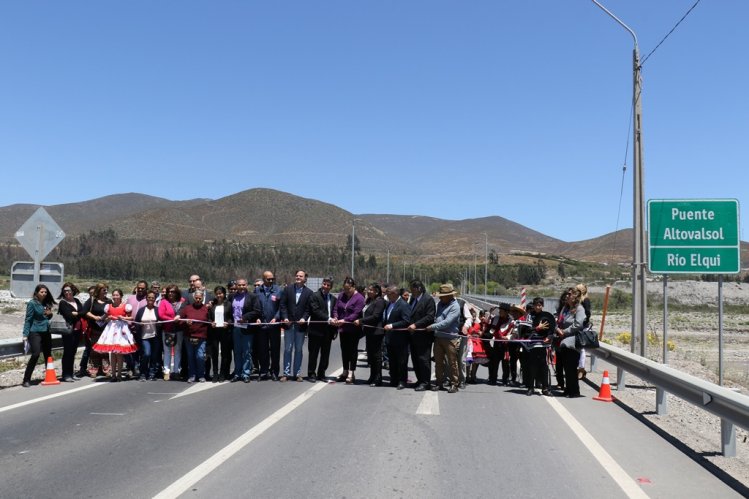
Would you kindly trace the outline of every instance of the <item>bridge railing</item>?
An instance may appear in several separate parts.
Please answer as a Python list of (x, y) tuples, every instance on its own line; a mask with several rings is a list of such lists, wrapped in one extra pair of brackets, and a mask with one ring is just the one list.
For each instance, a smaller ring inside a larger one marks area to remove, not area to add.
[[(665, 415), (665, 393), (670, 393), (721, 418), (721, 449), (724, 456), (731, 457), (736, 455), (736, 426), (749, 430), (749, 397), (731, 389), (720, 386), (619, 348), (601, 342), (599, 349), (588, 349), (591, 359), (591, 371), (595, 371), (595, 358), (600, 358), (617, 367), (617, 391), (623, 391), (625, 387), (622, 381), (624, 372), (628, 372), (653, 385), (660, 389), (656, 401), (656, 413)], [(496, 301), (491, 297), (465, 295), (466, 299), (484, 308), (495, 305)]]

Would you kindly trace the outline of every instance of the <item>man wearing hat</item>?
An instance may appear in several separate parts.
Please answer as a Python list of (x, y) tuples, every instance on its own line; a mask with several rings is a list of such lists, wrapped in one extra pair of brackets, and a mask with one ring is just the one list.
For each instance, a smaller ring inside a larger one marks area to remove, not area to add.
[(436, 311), (435, 322), (426, 328), (435, 332), (434, 355), (435, 361), (436, 381), (431, 390), (443, 389), (445, 379), (445, 357), (449, 364), (450, 386), (447, 393), (454, 393), (458, 392), (459, 379), (458, 374), (458, 348), (460, 344), (460, 310), (459, 305), (455, 297), (457, 293), (450, 283), (441, 285), (436, 295), (440, 299)]

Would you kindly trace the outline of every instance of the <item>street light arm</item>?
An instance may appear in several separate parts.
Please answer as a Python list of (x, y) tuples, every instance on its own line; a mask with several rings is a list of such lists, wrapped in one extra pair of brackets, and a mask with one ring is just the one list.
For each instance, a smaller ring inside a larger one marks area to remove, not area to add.
[(635, 47), (638, 47), (638, 41), (635, 32), (615, 15), (605, 7), (596, 0), (591, 0), (595, 4), (605, 12), (619, 24), (630, 33), (634, 41)]

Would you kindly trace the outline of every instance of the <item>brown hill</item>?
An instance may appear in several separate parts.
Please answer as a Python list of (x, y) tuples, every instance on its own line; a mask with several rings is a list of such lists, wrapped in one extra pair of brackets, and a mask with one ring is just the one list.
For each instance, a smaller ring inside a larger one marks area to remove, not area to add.
[[(280, 244), (345, 245), (354, 223), (363, 252), (382, 254), (388, 249), (393, 253), (404, 253), (425, 258), (436, 257), (458, 259), (471, 259), (475, 253), (482, 257), (488, 239), (488, 248), (500, 254), (523, 252), (565, 256), (573, 259), (617, 264), (631, 262), (632, 230), (626, 229), (584, 241), (566, 242), (545, 235), (499, 216), (462, 220), (446, 220), (422, 216), (371, 214), (355, 215), (334, 205), (270, 189), (257, 188), (244, 191), (217, 200), (201, 199), (176, 201), (135, 193), (113, 195), (87, 201), (46, 207), (50, 214), (69, 236), (111, 227), (123, 238), (166, 241), (198, 242), (208, 240), (230, 240), (264, 244)], [(17, 204), (0, 208), (0, 240), (15, 242), (13, 234), (39, 206)], [(749, 266), (749, 246), (742, 242), (742, 267)]]

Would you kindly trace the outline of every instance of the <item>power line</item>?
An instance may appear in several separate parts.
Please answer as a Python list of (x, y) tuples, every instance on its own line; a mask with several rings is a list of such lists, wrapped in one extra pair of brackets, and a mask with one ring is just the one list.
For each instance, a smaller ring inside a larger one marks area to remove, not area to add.
[(681, 23), (691, 12), (700, 2), (702, 0), (697, 0), (688, 10), (676, 24), (664, 37), (647, 56), (643, 58), (640, 64), (641, 68), (647, 60), (664, 42), (675, 30)]
[(627, 138), (625, 144), (625, 150), (620, 188), (620, 192), (614, 236), (611, 248), (611, 263), (614, 263), (614, 256), (618, 234), (618, 230), (620, 219), (622, 203), (625, 178), (627, 166), (628, 155), (630, 139), (630, 134), (632, 130), (632, 123), (634, 108), (634, 101), (631, 106), (627, 129)]

